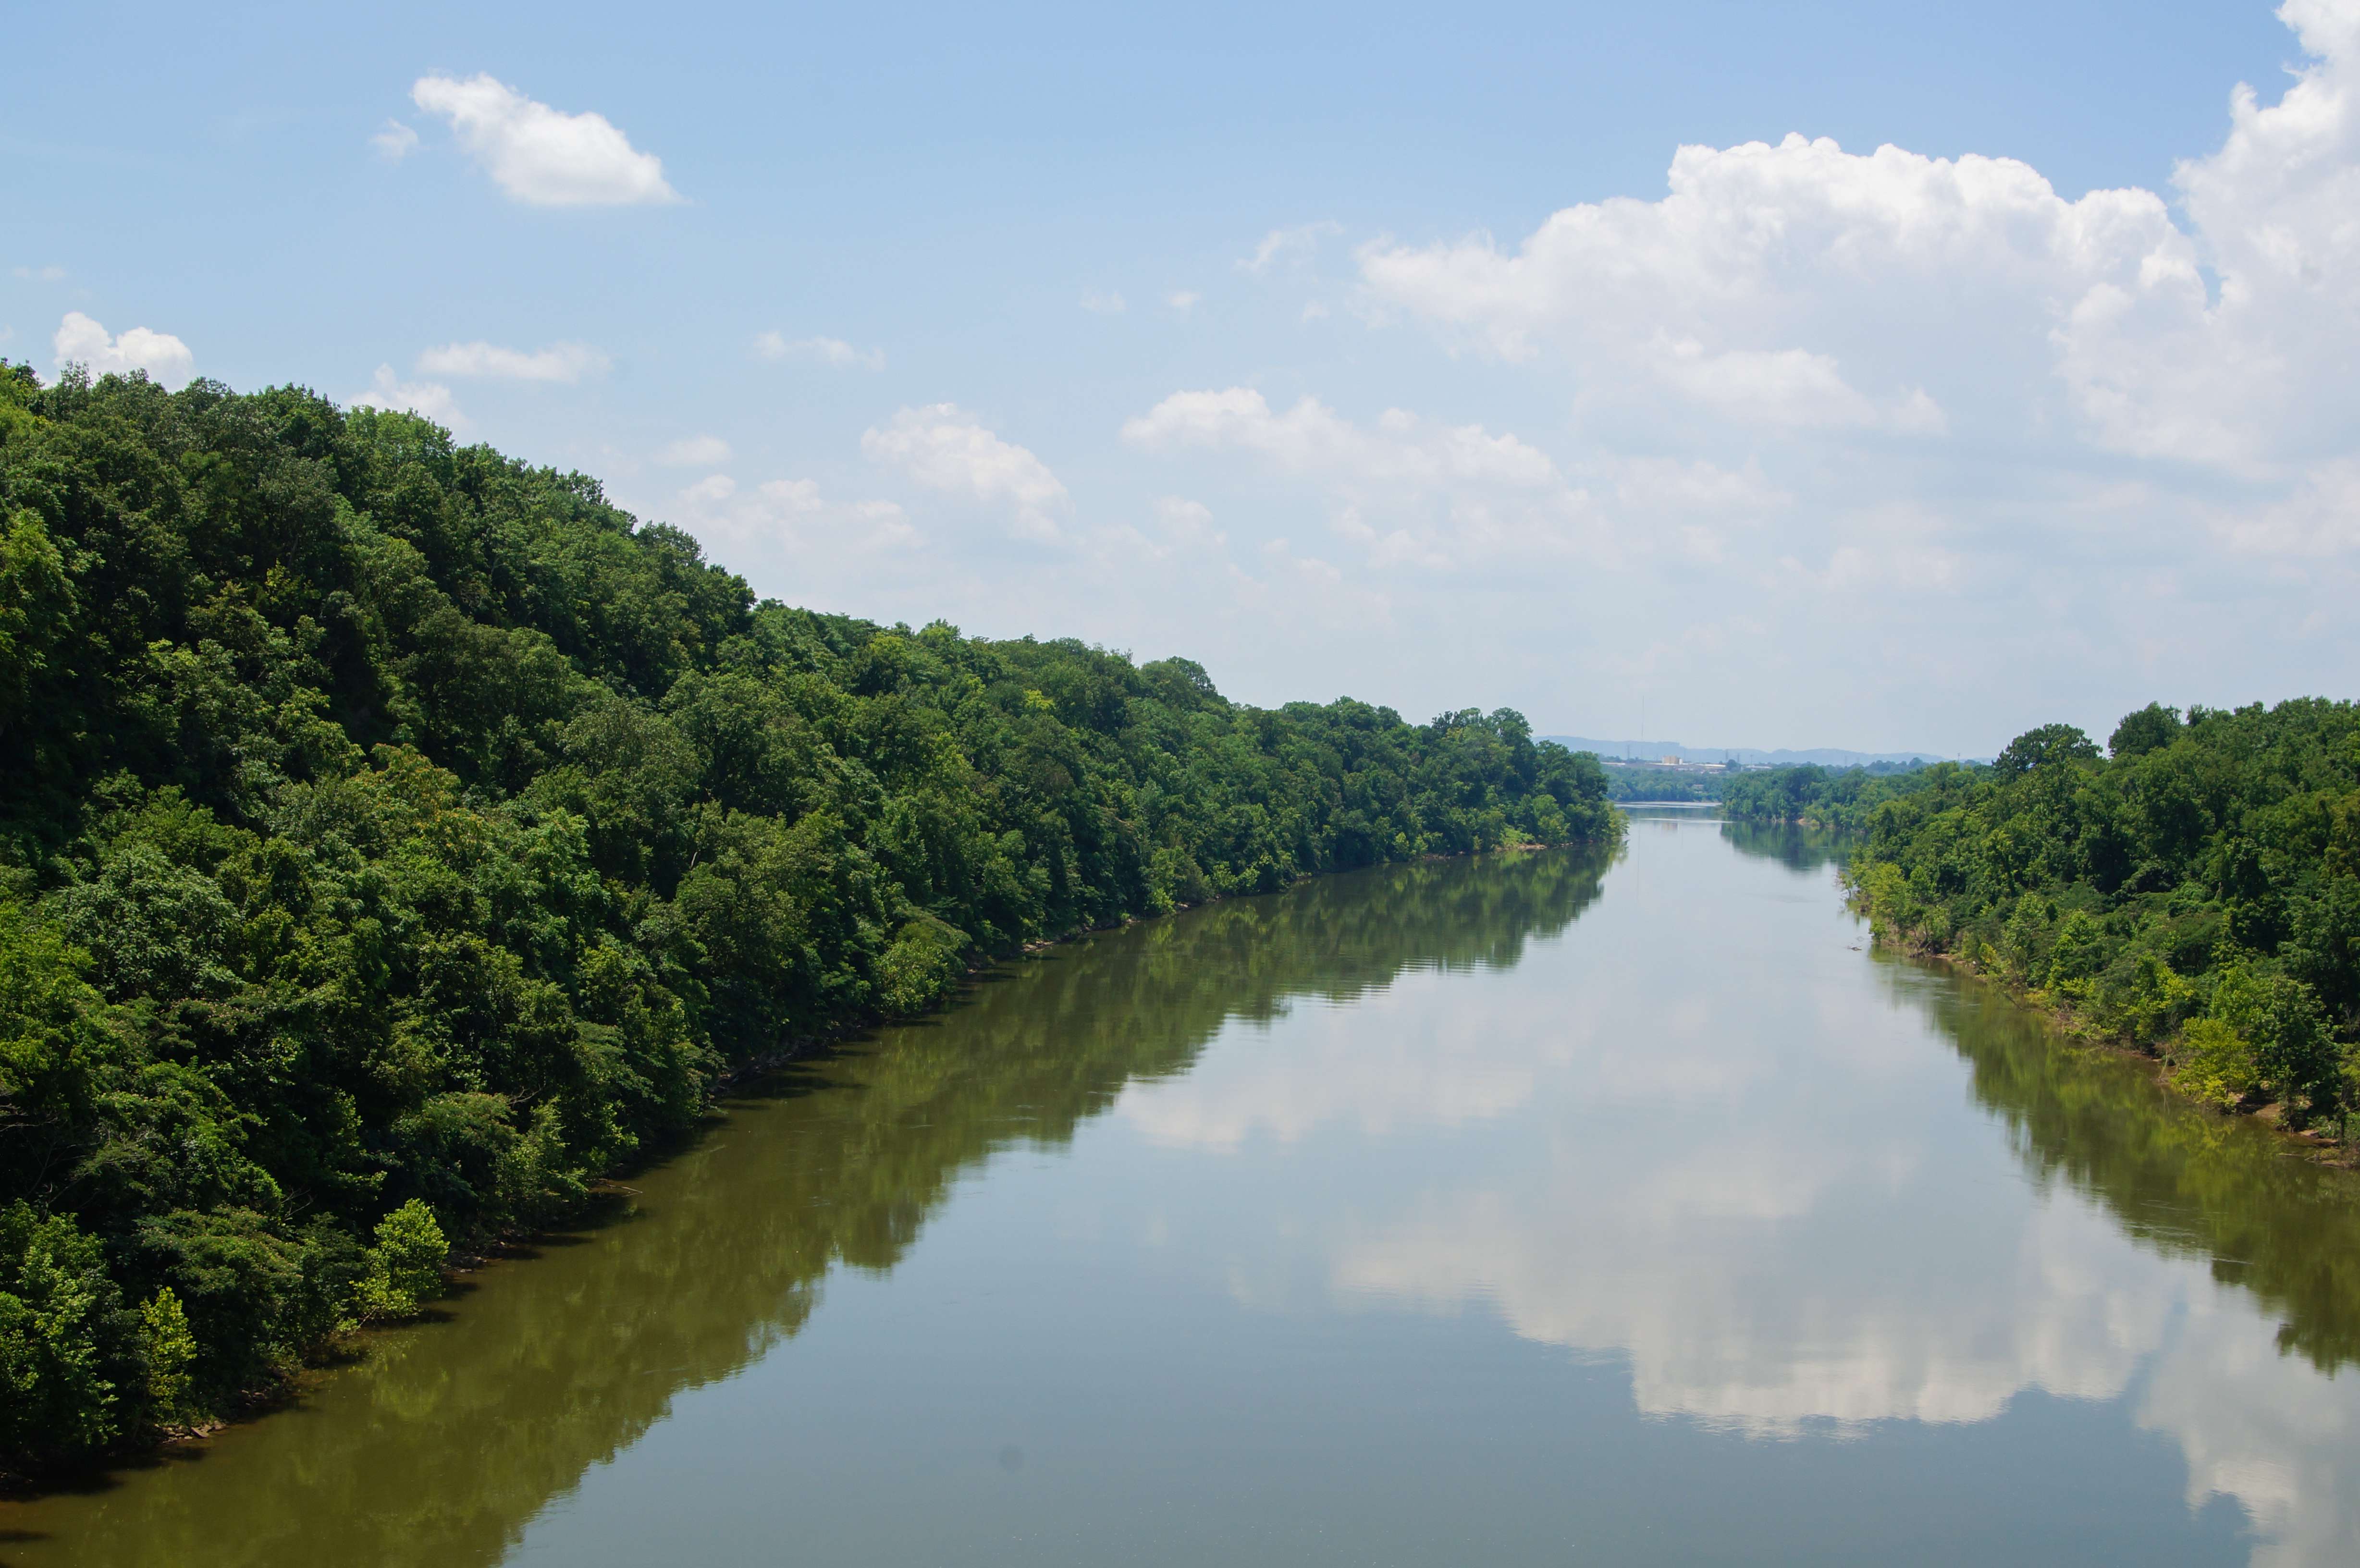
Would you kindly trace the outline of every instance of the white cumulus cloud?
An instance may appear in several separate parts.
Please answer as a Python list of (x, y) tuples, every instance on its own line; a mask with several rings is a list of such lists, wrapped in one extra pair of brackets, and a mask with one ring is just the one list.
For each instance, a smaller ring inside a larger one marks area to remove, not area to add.
[(869, 460), (899, 470), (923, 485), (988, 505), (1010, 508), (1019, 535), (1045, 541), (1061, 536), (1052, 514), (1067, 506), (1067, 489), (1044, 463), (1027, 448), (1007, 441), (952, 403), (901, 408), (887, 425), (869, 429), (861, 438), (862, 452)]
[(1273, 409), (1257, 388), (1237, 387), (1175, 393), (1121, 427), (1126, 441), (1151, 452), (1227, 451), (1251, 453), (1284, 474), (1311, 481), (1328, 494), (1334, 531), (1364, 550), (1371, 566), (1410, 565), (1427, 570), (1467, 565), (1535, 549), (1559, 555), (1579, 549), (1601, 560), (1618, 559), (1623, 548), (1609, 536), (1587, 490), (1571, 484), (1550, 456), (1513, 433), (1492, 433), (1478, 424), (1448, 425), (1397, 408), (1385, 410), (1367, 427), (1347, 419), (1316, 397), (1305, 397), (1284, 411)]
[(1678, 149), (1663, 199), (1591, 201), (1560, 210), (1512, 248), (1484, 234), (1431, 245), (1378, 241), (1360, 251), (1361, 283), (1373, 309), (1430, 322), (1455, 345), (1510, 358), (1550, 357), (1665, 386), (1700, 409), (1751, 427), (1939, 431), (1964, 420), (1983, 432), (2019, 439), (2058, 424), (2096, 449), (2264, 474), (2360, 443), (2360, 406), (2343, 390), (2360, 341), (2360, 7), (2350, 0), (2291, 0), (2279, 10), (2310, 58), (2277, 104), (2240, 86), (2222, 147), (2177, 166), (2172, 183), (2188, 227), (2177, 225), (2167, 196), (2144, 189), (2096, 190), (2069, 201), (2027, 163), (1976, 155), (1940, 159), (1887, 146), (1855, 154), (1823, 137)]
[(611, 362), (606, 354), (585, 343), (565, 342), (530, 351), (503, 347), (479, 340), (429, 348), (419, 356), (417, 369), (430, 375), (536, 381), (572, 384), (608, 369)]
[(79, 310), (66, 312), (51, 341), (57, 365), (71, 363), (82, 363), (95, 376), (145, 371), (151, 380), (176, 389), (193, 376), (193, 354), (179, 337), (137, 326), (111, 336), (102, 324)]
[(2053, 337), (2092, 291), (2176, 269), (2189, 251), (2160, 198), (2143, 191), (2099, 191), (2067, 202), (2028, 165), (1999, 158), (1932, 158), (1891, 147), (1849, 154), (1830, 140), (1790, 136), (1778, 143), (1678, 149), (1662, 201), (1618, 199), (1561, 210), (1512, 251), (1485, 235), (1423, 247), (1380, 241), (1360, 252), (1362, 283), (1372, 304), (1432, 322), (1457, 343), (1514, 360), (1548, 354), (1583, 363), (1604, 380), (1639, 377), (1742, 426), (1939, 430), (1952, 400), (2019, 418), (2027, 390), (2053, 384)]
[(1947, 427), (1940, 408), (1919, 388), (1911, 388), (1882, 408), (1848, 384), (1834, 358), (1805, 350), (1708, 352), (1696, 339), (1659, 345), (1653, 367), (1663, 381), (1699, 402), (1748, 423), (1800, 428), (1866, 428), (1879, 426), (1934, 433)]
[(633, 147), (623, 132), (598, 113), (564, 113), (527, 96), (486, 73), (462, 80), (435, 73), (420, 78), (410, 94), (418, 108), (448, 120), (461, 146), (509, 197), (532, 206), (606, 206), (671, 202), (681, 199), (665, 179), (660, 158)]
[[(1391, 334), (1388, 352), (1285, 371), (1267, 387), (1180, 381), (1124, 409), (1126, 443), (1168, 463), (1149, 481), (1213, 501), (1244, 562), (1270, 534), (1289, 534), (1360, 584), (1382, 583), (1400, 620), (1430, 639), (1414, 651), (1372, 636), (1286, 665), (1438, 703), (1450, 685), (1497, 680), (1530, 711), (1595, 707), (1604, 688), (1679, 691), (1699, 706), (1698, 733), (1876, 731), (1887, 744), (1988, 754), (2037, 714), (2098, 729), (2147, 700), (2219, 704), (2322, 688), (2360, 658), (2360, 412), (2349, 366), (2360, 363), (2360, 0), (2292, 0), (2279, 10), (2300, 50), (2286, 81), (2223, 93), (2220, 132), (2153, 188), (2062, 191), (2027, 161), (1789, 136), (1676, 149), (1659, 191), (1571, 204), (1512, 234), (1399, 234), (1356, 246), (1350, 284), (1307, 290), (1295, 308)], [(1317, 251), (1320, 234), (1282, 229), (1232, 253), (1237, 272), (1273, 278)], [(1412, 333), (1460, 361), (1448, 374), (1385, 379), (1423, 348)]]
[(2277, 14), (2295, 30), (2310, 60), (2278, 103), (2267, 106), (2243, 83), (2233, 93), (2230, 133), (2216, 153), (2180, 163), (2172, 180), (2191, 227), (2187, 240), (2150, 251), (2076, 297), (2054, 337), (2060, 372), (2072, 389), (2079, 410), (2103, 445), (2144, 455), (2203, 461), (2249, 472), (2351, 452), (2360, 441), (2360, 407), (2348, 395), (2349, 367), (2360, 354), (2360, 6), (2350, 0), (2289, 0)]

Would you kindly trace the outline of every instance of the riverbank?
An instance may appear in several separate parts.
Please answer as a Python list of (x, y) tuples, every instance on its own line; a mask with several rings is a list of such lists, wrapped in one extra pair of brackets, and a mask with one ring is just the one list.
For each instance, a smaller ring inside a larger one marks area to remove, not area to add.
[[(935, 1007), (896, 1014), (879, 1013), (823, 1031), (803, 1034), (716, 1073), (704, 1087), (698, 1114), (681, 1135), (588, 1177), (580, 1199), (531, 1225), (463, 1233), (453, 1238), (443, 1291), (414, 1314), (339, 1328), (305, 1344), (266, 1381), (259, 1381), (192, 1421), (149, 1426), (100, 1450), (51, 1465), (0, 1467), (0, 1495), (22, 1498), (100, 1486), (107, 1473), (144, 1465), (213, 1437), (227, 1428), (266, 1419), (300, 1402), (320, 1381), (368, 1357), (373, 1341), (442, 1314), (439, 1307), (474, 1274), (491, 1264), (536, 1262), (548, 1236), (596, 1225), (599, 1207), (639, 1195), (633, 1182), (688, 1155), (722, 1120), (716, 1104), (764, 1077), (885, 1028), (969, 1007), (978, 996), (978, 978), (1009, 964), (1088, 939), (1161, 921), (1164, 916), (1251, 901), (1261, 895), (1212, 895), (1165, 911), (1137, 914), (1025, 942), (966, 968), (966, 982)], [(1401, 865), (1422, 865), (1619, 844), (1628, 826), (1621, 812), (1612, 812), (1604, 836), (1553, 845), (1527, 838), (1460, 855), (1425, 855)], [(1302, 875), (1273, 892), (1284, 892), (1344, 874), (1337, 869)]]
[(48, 573), (38, 646), (76, 651), (29, 670), (0, 750), (0, 1040), (30, 1041), (0, 1070), (0, 1454), (41, 1465), (205, 1412), (235, 1409), (346, 1320), (396, 1308), (374, 1277), (393, 1216), (405, 1258), (425, 1256), (422, 1212), (451, 1239), (543, 1224), (618, 1167), (675, 1140), (717, 1082), (847, 1027), (925, 1010), (957, 986), (976, 955), (1216, 894), (1277, 889), (1308, 870), (1605, 832), (1607, 782), (1596, 760), (1535, 739), (1513, 710), (1453, 709), (1426, 723), (1349, 699), (1263, 709), (1229, 700), (1185, 659), (1146, 661), (1071, 639), (968, 637), (945, 622), (889, 626), (765, 601), (680, 532), (608, 507), (595, 482), (467, 448), (407, 415), (333, 408), (306, 393), (0, 376), (0, 477), (28, 495), (10, 548)]
[[(2360, 1406), (2360, 1178), (2286, 1158), (2261, 1128), (2199, 1113), (2107, 1051), (2073, 1049), (1996, 990), (1862, 945), (1822, 858), (1784, 857), (1686, 812), (1633, 825), (1631, 847), (1402, 863), (1104, 932), (1006, 967), (953, 1012), (815, 1057), (729, 1094), (716, 1134), (631, 1185), (612, 1223), (552, 1238), (529, 1265), (483, 1269), (437, 1323), (377, 1336), (365, 1363), (322, 1379), (293, 1413), (245, 1424), (104, 1489), (0, 1509), (7, 1568), (169, 1562), (178, 1568), (287, 1568), (315, 1563), (614, 1565), (663, 1557), (748, 1567), (784, 1539), (815, 1560), (900, 1564), (1146, 1555), (1154, 1566), (1364, 1557), (1523, 1562), (1561, 1551), (1574, 1509), (1590, 1555), (1812, 1562), (1829, 1553), (1905, 1561), (1930, 1528), (1988, 1561), (2235, 1562), (2290, 1536), (2289, 1490), (2335, 1509), (2301, 1540), (2347, 1540)], [(2181, 1499), (2223, 1475), (2262, 1477), (2252, 1520), (2220, 1486), (2197, 1513)], [(1703, 1477), (1729, 1508), (1682, 1512)]]
[(1923, 929), (1901, 929), (1880, 918), (1867, 895), (1846, 873), (1843, 881), (1847, 903), (1872, 921), (1872, 940), (1917, 960), (1949, 970), (2001, 992), (2014, 1005), (2039, 1017), (2052, 1031), (2087, 1048), (2099, 1049), (2151, 1066), (2156, 1082), (2185, 1101), (2222, 1115), (2268, 1127), (2309, 1160), (2335, 1169), (2360, 1170), (2360, 1143), (2312, 1128), (2288, 1126), (2284, 1103), (2255, 1094), (2229, 1105), (2191, 1084), (2186, 1036), (2180, 1029), (2151, 1043), (2125, 1039), (2118, 1031), (2109, 1030), (2070, 1001), (2045, 988), (2019, 985), (2005, 974), (1969, 956), (1943, 949)]
[(2018, 735), (1988, 769), (1926, 769), (1918, 787), (1877, 803), (1849, 868), (1857, 900), (1898, 943), (1944, 953), (2064, 1021), (2076, 1035), (2154, 1057), (2180, 1094), (2297, 1134), (2305, 1151), (2351, 1143), (2360, 1108), (2360, 704), (2315, 697), (2230, 710), (2147, 708), (2125, 715), (2103, 745), (2070, 724), (2049, 724)]
[[(749, 1082), (783, 1068), (812, 1052), (881, 1028), (956, 1009), (971, 998), (974, 980), (1010, 962), (1091, 937), (1240, 898), (1271, 896), (1321, 878), (1374, 867), (1360, 866), (1304, 873), (1278, 888), (1226, 895), (1215, 894), (1194, 901), (1175, 903), (1169, 910), (1128, 914), (1100, 924), (1077, 926), (1058, 935), (1037, 938), (967, 966), (965, 984), (945, 997), (923, 1008), (854, 1021), (798, 1040), (718, 1074), (705, 1096), (707, 1108), (731, 1085)], [(1437, 863), (1475, 859), (1480, 856), (1620, 844), (1627, 833), (1628, 820), (1620, 810), (1609, 804), (1609, 832), (1602, 836), (1550, 843), (1526, 838), (1459, 854), (1426, 854), (1411, 861), (1379, 864)]]

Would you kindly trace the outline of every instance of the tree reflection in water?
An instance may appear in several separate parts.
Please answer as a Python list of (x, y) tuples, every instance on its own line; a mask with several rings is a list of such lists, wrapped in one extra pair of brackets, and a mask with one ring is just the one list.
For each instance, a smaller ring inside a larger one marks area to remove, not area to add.
[(1013, 1145), (1061, 1145), (1133, 1080), (1183, 1073), (1225, 1022), (1275, 1018), (1300, 997), (1348, 1002), (1415, 970), (1513, 967), (1530, 941), (1561, 931), (1597, 899), (1608, 853), (1578, 849), (1487, 856), (1473, 876), (1465, 864), (1426, 863), (1317, 879), (1279, 895), (1231, 900), (1065, 945), (986, 976), (954, 1010), (804, 1062), (744, 1090), (695, 1148), (630, 1181), (639, 1192), (580, 1234), (541, 1239), (536, 1258), (486, 1269), (441, 1323), (374, 1337), (366, 1365), (331, 1374), (301, 1407), (268, 1416), (96, 1492), (0, 1507), (0, 1563), (432, 1564), (438, 1568), (499, 1561), (532, 1517), (663, 1419), (679, 1392), (727, 1377), (805, 1323), (832, 1266), (890, 1270), (959, 1176)]
[[(991, 1356), (913, 1282), (995, 1267), (1039, 1293), (1000, 1309), (1043, 1336), (995, 1375), (1070, 1393), (1172, 1358), (1118, 1316), (1124, 1289), (1187, 1302), (1193, 1388), (1222, 1413), (1262, 1398), (1301, 1410), (1388, 1377), (1414, 1342), (1436, 1387), (1477, 1390), (1445, 1432), (1307, 1417), (1247, 1480), (1204, 1460), (1198, 1546), (1318, 1526), (1335, 1549), (1393, 1502), (1446, 1532), (1554, 1529), (1584, 1452), (1648, 1453), (1581, 1506), (1589, 1529), (1666, 1530), (1666, 1497), (1775, 1470), (1805, 1536), (1842, 1514), (1863, 1541), (1904, 1539), (1923, 1507), (1985, 1525), (2020, 1454), (2039, 1452), (2064, 1501), (2001, 1521), (2029, 1543), (2140, 1540), (2189, 1558), (2332, 1563), (2360, 1525), (2360, 1388), (2322, 1376), (2355, 1360), (2360, 1211), (2348, 1179), (2289, 1158), (2267, 1132), (2172, 1099), (2132, 1060), (2064, 1044), (2005, 998), (1946, 971), (1863, 953), (1830, 884), (1841, 843), (1804, 830), (1696, 822), (1637, 823), (1625, 866), (1564, 852), (1360, 873), (1094, 938), (1000, 971), (957, 1010), (804, 1063), (753, 1089), (603, 1225), (549, 1242), (540, 1261), (489, 1269), (445, 1323), (384, 1337), (369, 1365), (328, 1377), (312, 1400), (104, 1493), (8, 1508), (0, 1562), (490, 1563), (513, 1551), (615, 1554), (638, 1507), (671, 1529), (798, 1530), (819, 1554), (953, 1538), (969, 1507), (1020, 1508), (997, 1433), (976, 1451), (998, 1491), (965, 1492), (890, 1469), (958, 1407), (954, 1390), (871, 1388), (911, 1347), (847, 1330), (862, 1301), (909, 1312), (901, 1330)], [(1041, 1420), (1085, 1458), (1022, 1460), (1023, 1482), (1123, 1512), (1170, 1504), (1171, 1469), (1215, 1450), (1052, 1399)], [(846, 1279), (813, 1338), (736, 1383), (759, 1407), (725, 1415), (719, 1392), (606, 1473), (688, 1390), (732, 1377), (806, 1323), (835, 1269), (893, 1275), (892, 1292)], [(1497, 1345), (1563, 1346), (1612, 1367), (1613, 1394), (1585, 1403), (1540, 1360), (1516, 1363), (1525, 1399), (1480, 1394)], [(696, 1461), (804, 1466), (760, 1498), (647, 1498)], [(1513, 1483), (1488, 1515), (1419, 1491), (1439, 1461), (1486, 1443), (1483, 1472)], [(1330, 1451), (1383, 1495), (1328, 1515), (1283, 1500)], [(1693, 1555), (1777, 1556), (1766, 1517), (1715, 1519), (1683, 1515)], [(1039, 1207), (1096, 1183), (1094, 1240), (1056, 1244)], [(2042, 1451), (2042, 1400), (2092, 1411), (2079, 1447)], [(2233, 1497), (2256, 1532), (2239, 1544), (2234, 1509), (2180, 1519), (2171, 1497)], [(1063, 1148), (1118, 1101), (1064, 1169), (996, 1157)], [(1292, 1359), (1271, 1353), (1272, 1333), (1361, 1347)], [(969, 1188), (921, 1259), (898, 1268), (957, 1183)], [(775, 1454), (722, 1452), (784, 1427)], [(1152, 1217), (1170, 1236), (1132, 1246)]]

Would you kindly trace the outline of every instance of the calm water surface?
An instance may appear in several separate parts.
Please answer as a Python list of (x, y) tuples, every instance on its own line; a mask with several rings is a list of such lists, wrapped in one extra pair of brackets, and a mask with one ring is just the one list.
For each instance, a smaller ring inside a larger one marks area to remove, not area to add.
[(1502, 856), (1337, 877), (1076, 943), (996, 976), (960, 1011), (868, 1041), (766, 1084), (604, 1224), (475, 1275), (442, 1321), (389, 1334), (303, 1403), (91, 1493), (0, 1507), (0, 1563), (10, 1564), (1025, 1564), (1738, 1563), (2354, 1563), (2360, 1541), (2360, 1196), (2257, 1132), (2168, 1100), (2129, 1062), (2065, 1048), (1983, 989), (1870, 952), (1810, 843), (1681, 815), (1637, 822), (1625, 854)]

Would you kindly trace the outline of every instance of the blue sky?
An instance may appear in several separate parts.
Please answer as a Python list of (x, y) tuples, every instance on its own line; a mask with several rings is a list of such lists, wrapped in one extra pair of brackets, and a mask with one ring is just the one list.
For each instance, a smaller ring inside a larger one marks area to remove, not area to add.
[(1660, 734), (1699, 743), (1991, 751), (2030, 724), (2061, 716), (2101, 731), (2135, 704), (2351, 693), (2360, 463), (2346, 354), (2360, 354), (2360, 6), (2298, 0), (2283, 20), (2262, 5), (1494, 7), (1447, 15), (1378, 7), (663, 9), (72, 7), (12, 20), (16, 83), (1, 130), (0, 352), (51, 374), (60, 355), (414, 405), (519, 456), (595, 473), (639, 516), (681, 522), (765, 593), (836, 611), (1189, 654), (1249, 701), (1353, 692), (1421, 716), (1445, 706), (1514, 704), (1547, 731)]

